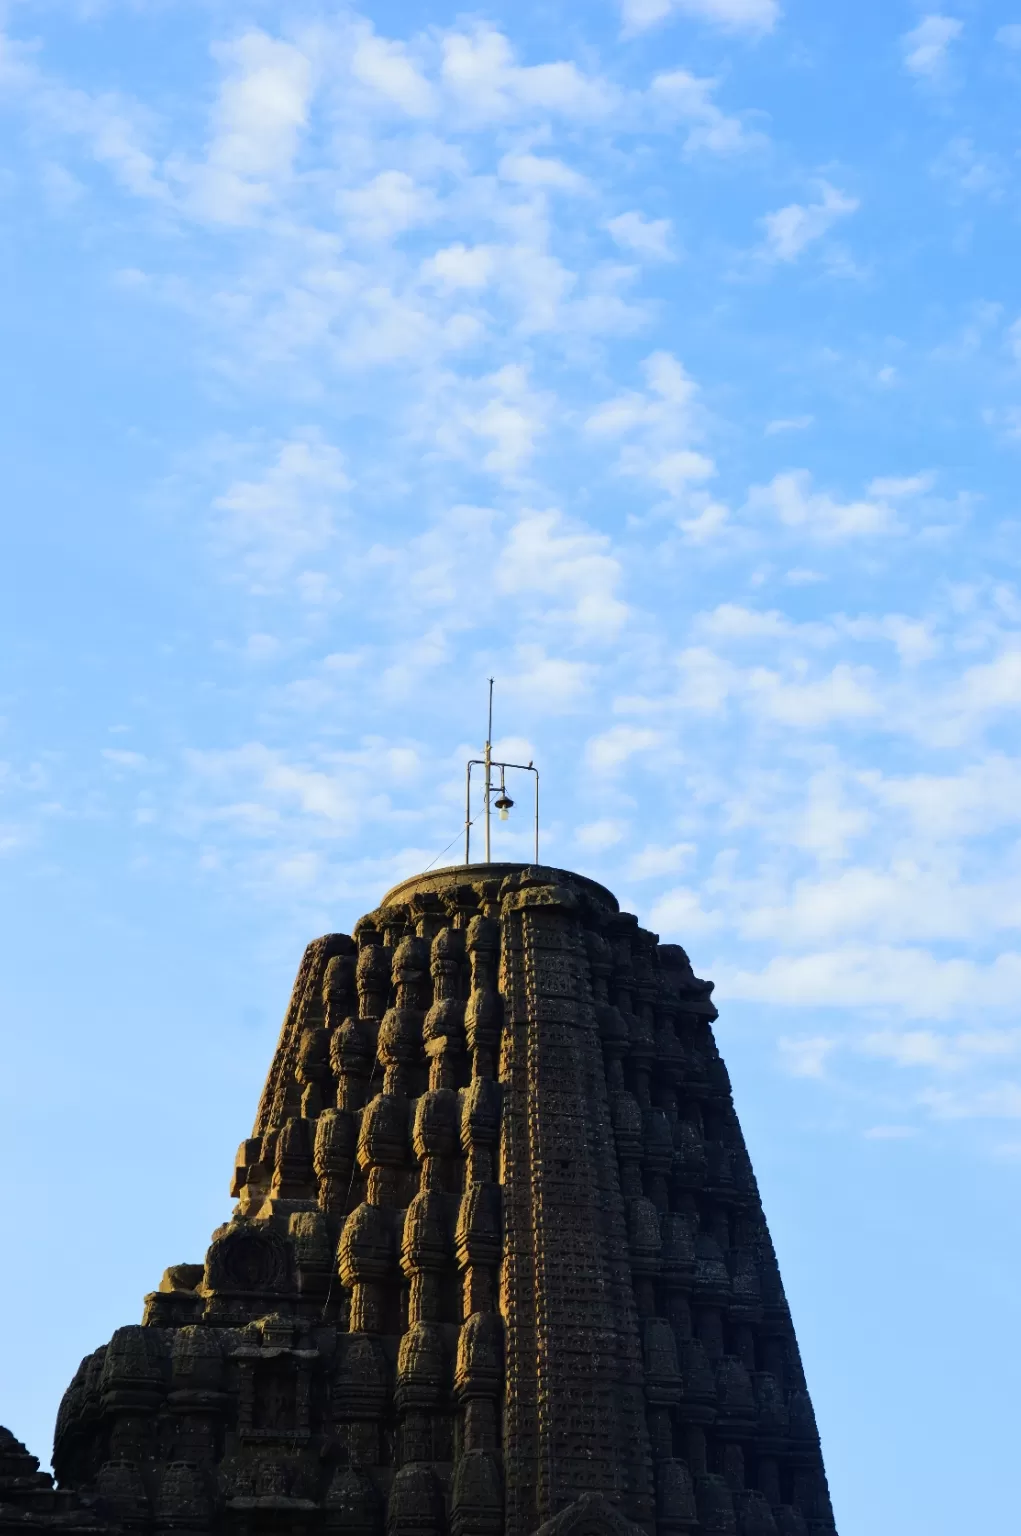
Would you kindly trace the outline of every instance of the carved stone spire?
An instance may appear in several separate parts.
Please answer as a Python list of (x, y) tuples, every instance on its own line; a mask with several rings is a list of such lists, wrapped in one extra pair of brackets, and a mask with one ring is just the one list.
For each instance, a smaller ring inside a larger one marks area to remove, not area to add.
[(13, 1529), (242, 1535), (274, 1529), (384, 1536), (835, 1536), (819, 1440), (783, 1288), (713, 1028), (712, 984), (698, 980), (680, 947), (660, 944), (600, 886), (566, 871), (514, 865), (473, 865), (407, 880), (346, 935), (327, 935), (306, 950), (253, 1129), (235, 1159), (232, 1218), (216, 1231), (203, 1264), (173, 1264), (146, 1302), (143, 1326), (126, 1326), (82, 1364), (60, 1407), (54, 1453), (58, 1492), (11, 1437), (0, 1434), (0, 1534)]

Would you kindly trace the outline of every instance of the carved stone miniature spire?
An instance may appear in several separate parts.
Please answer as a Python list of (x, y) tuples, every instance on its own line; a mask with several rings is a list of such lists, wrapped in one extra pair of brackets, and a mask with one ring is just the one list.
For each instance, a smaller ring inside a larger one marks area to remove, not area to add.
[(472, 1054), (472, 1078), (492, 1078), (496, 1073), (496, 1055), (500, 1042), (503, 1000), (498, 986), (500, 951), (500, 932), (498, 924), (489, 917), (477, 915), (468, 923), (467, 946), (471, 961), (471, 990), (466, 1009), (466, 1030), (468, 1046)]
[(423, 1027), (424, 1048), (429, 1062), (429, 1086), (433, 1089), (454, 1089), (461, 1086), (465, 1076), (465, 1003), (462, 993), (465, 954), (463, 932), (448, 926), (438, 931), (432, 942), (430, 968), (433, 986), (433, 1001), (426, 1014)]

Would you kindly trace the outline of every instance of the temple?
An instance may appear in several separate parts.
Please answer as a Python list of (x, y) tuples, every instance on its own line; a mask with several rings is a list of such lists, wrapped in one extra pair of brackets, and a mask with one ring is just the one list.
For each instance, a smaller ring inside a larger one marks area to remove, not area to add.
[(696, 978), (684, 950), (641, 928), (604, 887), (573, 873), (539, 866), (476, 863), (403, 882), (348, 934), (327, 934), (305, 952), (254, 1124), (236, 1156), (231, 1217), (214, 1232), (203, 1262), (172, 1264), (144, 1303), (144, 1315), (83, 1360), (58, 1410), (51, 1480), (8, 1431), (0, 1432), (0, 1536), (12, 1531), (325, 1534), (392, 1536), (832, 1536), (835, 1531), (816, 1426), (772, 1244), (713, 1030), (712, 984)]

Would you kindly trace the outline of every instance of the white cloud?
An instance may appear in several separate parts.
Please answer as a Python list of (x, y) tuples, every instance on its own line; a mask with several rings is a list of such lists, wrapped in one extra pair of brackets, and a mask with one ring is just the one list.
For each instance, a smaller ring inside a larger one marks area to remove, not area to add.
[(811, 415), (807, 414), (799, 417), (774, 419), (767, 424), (764, 430), (767, 436), (794, 431), (801, 431), (810, 428), (814, 423), (815, 418)]
[[(712, 477), (717, 471), (713, 460), (693, 447), (691, 441), (700, 433), (700, 413), (697, 403), (699, 390), (678, 359), (668, 352), (656, 352), (645, 359), (642, 365), (648, 387), (646, 392), (627, 390), (597, 407), (585, 421), (585, 431), (596, 439), (611, 440), (632, 437), (621, 449), (617, 467), (620, 473), (643, 478), (675, 498), (693, 485)], [(714, 532), (721, 520), (718, 515), (712, 518)]]
[(216, 531), (218, 544), (223, 552), (240, 559), (251, 580), (258, 583), (278, 581), (302, 559), (325, 548), (333, 536), (339, 499), (351, 488), (340, 453), (310, 428), (280, 445), (273, 461), (259, 479), (236, 479), (213, 504), (219, 516)]
[(1010, 407), (1002, 411), (988, 410), (983, 413), (983, 418), (988, 425), (998, 429), (1002, 432), (1004, 440), (1010, 442), (1021, 440), (1021, 407)]
[(478, 338), (478, 323), (471, 317), (456, 313), (446, 318), (414, 291), (395, 292), (385, 281), (376, 280), (368, 267), (360, 274), (361, 282), (348, 286), (342, 278), (337, 286), (338, 309), (337, 320), (338, 333), (333, 353), (339, 365), (353, 373), (374, 366), (392, 364), (404, 360), (421, 366), (449, 352), (455, 353)]
[(312, 82), (310, 61), (298, 48), (253, 29), (231, 44), (218, 46), (216, 53), (233, 71), (223, 85), (214, 118), (215, 134), (210, 159), (245, 176), (276, 175), (290, 168), (305, 123)]
[(948, 1034), (939, 1034), (931, 1030), (896, 1031), (888, 1030), (873, 1032), (864, 1038), (861, 1048), (866, 1054), (886, 1059), (901, 1067), (928, 1068), (944, 1073), (959, 1074), (970, 1069), (983, 1060), (999, 1061), (1021, 1055), (1021, 1029), (1003, 1030), (985, 1029)]
[(600, 772), (611, 772), (617, 770), (637, 754), (647, 754), (660, 746), (662, 739), (660, 731), (623, 724), (611, 727), (610, 729), (589, 739), (585, 749), (586, 760), (593, 769)]
[(679, 517), (678, 526), (686, 542), (697, 546), (710, 543), (721, 535), (728, 525), (730, 516), (729, 508), (723, 503), (693, 492), (687, 497), (689, 509), (694, 515)]
[(666, 939), (676, 939), (685, 944), (687, 935), (708, 933), (720, 927), (722, 920), (719, 914), (704, 910), (699, 892), (689, 887), (676, 887), (666, 892), (653, 906), (649, 920), (652, 927)]
[(102, 750), (102, 757), (118, 767), (136, 770), (147, 766), (147, 760), (144, 754), (128, 750), (107, 748)]
[(685, 70), (676, 70), (655, 76), (650, 89), (650, 97), (673, 115), (692, 124), (685, 142), (685, 151), (691, 154), (702, 152), (726, 156), (762, 146), (767, 141), (761, 132), (747, 129), (739, 117), (726, 115), (711, 98), (719, 82), (712, 78), (696, 76)]
[(770, 260), (789, 262), (796, 260), (809, 245), (826, 235), (837, 221), (854, 213), (860, 206), (859, 200), (840, 191), (823, 180), (819, 185), (820, 197), (818, 202), (810, 204), (793, 203), (764, 216), (760, 221), (765, 231), (763, 254)]
[(299, 887), (310, 887), (322, 876), (323, 860), (318, 853), (311, 851), (303, 851), (279, 860), (276, 865), (276, 875), (287, 885)]
[(829, 644), (834, 637), (833, 626), (824, 624), (797, 624), (776, 610), (765, 611), (753, 610), (736, 603), (722, 603), (712, 610), (695, 616), (694, 632), (718, 640), (754, 641), (795, 639), (816, 644)]
[(496, 264), (496, 254), (493, 247), (488, 245), (467, 246), (460, 241), (438, 251), (424, 262), (421, 271), (423, 279), (445, 289), (458, 289), (477, 290), (485, 288), (493, 276)]
[(567, 602), (566, 615), (577, 628), (594, 639), (610, 639), (619, 631), (627, 616), (627, 606), (615, 596), (621, 575), (620, 563), (612, 553), (610, 539), (567, 521), (558, 510), (522, 513), (514, 525), (497, 562), (496, 578), (498, 590), (508, 593), (536, 594)]
[(429, 117), (436, 111), (437, 105), (434, 89), (412, 61), (404, 44), (378, 37), (369, 23), (359, 23), (356, 29), (357, 40), (351, 56), (351, 70), (356, 79), (415, 119)]
[(853, 667), (846, 663), (838, 663), (828, 674), (811, 682), (789, 681), (773, 670), (763, 667), (750, 669), (745, 680), (746, 696), (752, 711), (774, 722), (811, 731), (841, 720), (859, 720), (875, 716), (880, 712), (880, 704), (873, 691), (873, 674), (870, 669)]
[(958, 191), (970, 195), (986, 196), (993, 200), (999, 198), (1009, 184), (1010, 168), (998, 155), (979, 151), (972, 140), (965, 136), (957, 136), (949, 142), (932, 164), (932, 175), (952, 183)]
[(168, 173), (183, 186), (193, 213), (212, 222), (230, 224), (249, 222), (290, 179), (307, 117), (314, 82), (311, 60), (298, 48), (254, 28), (229, 44), (216, 45), (213, 53), (228, 68), (213, 115), (212, 134), (205, 161), (197, 165), (175, 157), (168, 162)]
[[(227, 798), (206, 816), (210, 820), (237, 824), (255, 830), (274, 826), (287, 808), (351, 830), (356, 823), (358, 812), (357, 794), (345, 776), (288, 762), (282, 754), (256, 742), (225, 752), (188, 751), (185, 762), (195, 775), (226, 792)], [(245, 798), (236, 798), (239, 791)]]
[(1011, 23), (1000, 27), (996, 33), (996, 41), (1006, 48), (1013, 50), (1021, 50), (1021, 23)]
[(526, 335), (563, 330), (565, 323), (565, 314), (570, 294), (577, 282), (576, 275), (565, 267), (559, 259), (537, 245), (522, 242), (503, 249), (500, 255), (496, 281), (502, 295), (518, 313), (520, 329)]
[(796, 948), (865, 935), (891, 942), (960, 940), (1006, 929), (1021, 929), (1021, 902), (991, 881), (972, 887), (959, 880), (954, 869), (938, 861), (902, 857), (885, 868), (854, 867), (843, 869), (827, 878), (797, 880), (786, 901), (750, 908), (735, 917), (737, 925), (744, 936)]
[(811, 733), (838, 722), (882, 720), (883, 700), (876, 690), (873, 670), (841, 662), (817, 677), (807, 677), (807, 668), (797, 656), (785, 671), (761, 665), (738, 667), (706, 646), (685, 647), (677, 656), (678, 684), (675, 701), (680, 708), (706, 714), (721, 714), (730, 703), (740, 704), (751, 718)]
[(691, 863), (697, 851), (693, 843), (678, 843), (669, 846), (649, 844), (632, 856), (627, 867), (627, 876), (632, 879), (650, 879), (678, 873)]
[(511, 44), (502, 33), (482, 23), (471, 32), (450, 31), (442, 39), (442, 82), (453, 101), (480, 121), (506, 120), (528, 112), (553, 113), (569, 118), (600, 119), (617, 104), (617, 91), (605, 81), (585, 76), (571, 60), (524, 67), (517, 64)]
[(747, 32), (755, 36), (770, 32), (781, 15), (779, 0), (621, 0), (621, 10), (625, 31), (635, 33), (643, 31), (675, 14), (704, 22), (728, 32)]
[(747, 515), (756, 518), (765, 516), (775, 518), (785, 527), (804, 531), (811, 538), (826, 542), (895, 531), (896, 521), (892, 509), (879, 499), (858, 500), (842, 504), (828, 493), (814, 490), (809, 472), (804, 469), (779, 473), (766, 486), (752, 486), (744, 508)]
[(975, 1119), (1021, 1119), (1021, 1084), (1006, 1081), (987, 1088), (955, 1089), (928, 1088), (919, 1094), (919, 1101), (929, 1108), (935, 1118), (946, 1120)]
[(672, 223), (667, 218), (655, 220), (648, 219), (638, 211), (628, 211), (607, 221), (606, 227), (614, 241), (624, 249), (633, 251), (640, 256), (662, 260), (674, 260), (674, 252), (671, 245)]
[(806, 796), (795, 812), (790, 836), (794, 846), (805, 850), (815, 857), (821, 865), (828, 866), (847, 857), (849, 849), (872, 829), (875, 819), (870, 810), (857, 803), (848, 792), (848, 775), (839, 768), (829, 766), (813, 773), (809, 778)]
[(987, 965), (967, 958), (942, 959), (924, 948), (852, 944), (807, 954), (775, 957), (759, 971), (740, 969), (720, 980), (720, 993), (730, 997), (798, 1007), (830, 1007), (842, 1009), (895, 1009), (907, 1018), (950, 1019), (964, 1010), (1015, 1008), (1021, 982), (1021, 955), (1008, 951)]
[(594, 669), (589, 663), (548, 656), (541, 645), (524, 644), (517, 648), (516, 659), (519, 670), (507, 678), (501, 677), (501, 689), (525, 701), (529, 708), (538, 712), (553, 713), (575, 708), (591, 688)]
[(452, 654), (448, 625), (441, 619), (416, 635), (414, 645), (400, 649), (382, 674), (382, 692), (389, 700), (402, 702), (418, 694), (431, 685), (437, 670), (451, 662)]
[(956, 775), (940, 775), (924, 773), (896, 776), (869, 771), (864, 780), (871, 793), (881, 805), (910, 820), (927, 844), (939, 841), (968, 839), (1004, 828), (1021, 825), (1021, 761), (996, 753), (969, 763)]
[(622, 468), (625, 472), (644, 475), (672, 496), (677, 496), (692, 483), (697, 483), (714, 476), (716, 472), (714, 461), (707, 456), (691, 449), (680, 449), (658, 455), (651, 463), (645, 454), (631, 450), (625, 454), (622, 460)]
[[(432, 627), (454, 612), (462, 623), (467, 616), (492, 612), (492, 574), (498, 555), (497, 533), (498, 516), (491, 508), (462, 503), (443, 510), (422, 533), (409, 539), (396, 534), (391, 544), (375, 543), (365, 556), (368, 573), (389, 578), (392, 592), (391, 610), (405, 619), (410, 615)], [(408, 647), (401, 646), (402, 656)]]
[(229, 751), (187, 750), (183, 756), (188, 775), (189, 813), (210, 841), (220, 840), (226, 848), (234, 840), (253, 841), (267, 849), (275, 874), (280, 859), (303, 860), (313, 851), (301, 845), (314, 837), (318, 854), (322, 839), (344, 840), (366, 823), (391, 821), (396, 812), (390, 795), (421, 779), (422, 763), (416, 747), (371, 736), (349, 751), (320, 752), (300, 759), (256, 740)]
[(676, 659), (679, 674), (677, 700), (680, 707), (701, 713), (714, 714), (722, 712), (739, 673), (730, 664), (706, 646), (689, 646), (682, 650)]
[(820, 1079), (824, 1077), (828, 1059), (839, 1043), (831, 1037), (819, 1036), (796, 1038), (784, 1036), (779, 1039), (778, 1048), (784, 1068), (791, 1076)]
[(686, 372), (683, 365), (669, 352), (656, 352), (643, 361), (643, 367), (649, 387), (649, 394), (627, 391), (606, 402), (591, 413), (585, 424), (586, 430), (596, 436), (613, 438), (638, 428), (651, 429), (658, 433), (689, 435), (693, 426), (693, 409), (698, 390), (697, 384)]
[(930, 628), (926, 623), (895, 614), (850, 619), (838, 614), (826, 622), (794, 622), (777, 610), (754, 610), (739, 604), (723, 603), (713, 610), (694, 616), (693, 629), (696, 634), (720, 641), (788, 641), (817, 648), (831, 646), (843, 635), (863, 642), (885, 640), (895, 647), (902, 660), (913, 663), (927, 659), (935, 653), (937, 646)]
[(956, 698), (950, 701), (963, 715), (975, 717), (1004, 710), (1014, 711), (1021, 703), (1021, 650), (1013, 644), (989, 662), (969, 668), (962, 674), (956, 693)]
[(345, 216), (350, 235), (373, 241), (387, 241), (411, 228), (428, 222), (435, 217), (438, 205), (432, 189), (419, 186), (405, 171), (389, 170), (380, 173), (364, 187), (343, 192), (338, 195), (338, 206)]
[(931, 472), (923, 472), (912, 476), (892, 477), (877, 477), (870, 482), (868, 488), (869, 495), (881, 499), (897, 499), (913, 497), (927, 492), (932, 489), (936, 476)]
[(588, 852), (596, 853), (603, 852), (621, 842), (626, 834), (627, 827), (626, 823), (610, 819), (603, 819), (582, 825), (575, 829), (575, 842)]
[(915, 76), (935, 80), (941, 78), (946, 72), (950, 45), (960, 36), (963, 30), (963, 24), (960, 20), (939, 14), (929, 14), (913, 29), (902, 37), (905, 68)]
[(554, 189), (575, 193), (585, 191), (587, 184), (585, 178), (562, 162), (550, 156), (539, 156), (526, 152), (506, 154), (499, 163), (499, 174), (505, 180), (521, 186)]
[(1021, 364), (1021, 316), (1007, 329), (1007, 341), (1008, 349), (1016, 362)]
[[(70, 87), (47, 75), (36, 62), (35, 50), (8, 37), (0, 30), (0, 85), (9, 99), (23, 106), (36, 127), (46, 134), (62, 135), (81, 143), (96, 162), (108, 166), (119, 183), (136, 196), (159, 200), (167, 199), (167, 188), (158, 175), (157, 162), (143, 143), (151, 124), (150, 115), (136, 103), (111, 92), (96, 94)], [(57, 174), (61, 196), (66, 198), (70, 190), (63, 167)]]
[(838, 620), (838, 627), (845, 634), (856, 640), (867, 642), (879, 640), (888, 642), (894, 646), (902, 662), (912, 666), (929, 659), (938, 653), (939, 645), (929, 625), (923, 621), (909, 619), (902, 615), (891, 614), (882, 616)]
[(97, 160), (112, 167), (119, 180), (137, 195), (150, 198), (165, 198), (166, 187), (157, 177), (155, 160), (141, 147), (137, 130), (126, 114), (120, 111), (107, 97), (94, 100), (80, 99), (82, 129), (91, 137), (93, 152)]
[(548, 398), (531, 389), (527, 368), (522, 364), (511, 364), (478, 380), (450, 377), (435, 392), (431, 405), (439, 417), (435, 438), (442, 451), (456, 456), (473, 457), (480, 442), (484, 446), (480, 466), (490, 473), (513, 481), (525, 470), (535, 451), (537, 440), (547, 428), (549, 411)]

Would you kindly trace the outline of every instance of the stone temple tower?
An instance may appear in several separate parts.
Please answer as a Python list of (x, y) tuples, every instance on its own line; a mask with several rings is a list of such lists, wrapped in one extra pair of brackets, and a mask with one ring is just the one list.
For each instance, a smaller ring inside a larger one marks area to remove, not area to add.
[(696, 978), (682, 948), (660, 943), (599, 884), (559, 869), (480, 863), (421, 876), (398, 885), (349, 935), (327, 934), (306, 949), (251, 1135), (238, 1149), (232, 1217), (214, 1233), (203, 1263), (173, 1264), (146, 1300), (142, 1324), (124, 1327), (82, 1363), (59, 1409), (53, 1461), (59, 1489), (8, 1454), (22, 1472), (22, 1493), (0, 1471), (0, 1531), (35, 1525), (94, 1531), (402, 1536), (831, 1536), (835, 1532), (817, 1433), (788, 1307), (713, 1027), (712, 984)]

